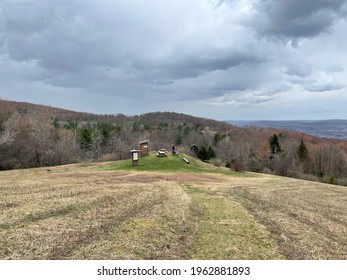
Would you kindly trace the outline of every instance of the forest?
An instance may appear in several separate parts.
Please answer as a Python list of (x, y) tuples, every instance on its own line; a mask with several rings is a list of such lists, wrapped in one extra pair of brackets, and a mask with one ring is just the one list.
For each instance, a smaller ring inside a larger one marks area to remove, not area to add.
[[(162, 148), (170, 149), (173, 144), (179, 152), (188, 153), (217, 166), (225, 166), (239, 172), (248, 171), (319, 181), (332, 184), (347, 185), (347, 141), (334, 139), (325, 139), (306, 134), (280, 129), (274, 129), (250, 127), (241, 128), (224, 122), (207, 119), (171, 112), (157, 112), (134, 116), (116, 115), (99, 115), (76, 112), (45, 106), (19, 102), (0, 100), (0, 170), (60, 165), (79, 162), (94, 161), (111, 161), (129, 158), (131, 149), (138, 148), (138, 142), (145, 139), (149, 139), (150, 149), (155, 150)], [(198, 154), (191, 150), (193, 143), (198, 147)]]

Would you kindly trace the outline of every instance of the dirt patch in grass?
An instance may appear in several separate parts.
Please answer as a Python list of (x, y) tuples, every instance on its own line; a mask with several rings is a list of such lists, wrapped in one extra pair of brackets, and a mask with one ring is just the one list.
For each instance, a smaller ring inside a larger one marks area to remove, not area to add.
[(97, 173), (95, 172), (89, 173), (76, 173), (68, 174), (70, 173), (47, 174), (42, 176), (41, 180), (48, 181), (57, 180), (61, 183), (67, 182), (68, 183), (74, 182), (81, 183), (82, 179), (85, 184), (92, 183), (94, 184), (99, 182), (103, 184), (106, 183), (148, 183), (158, 181), (188, 182), (208, 183), (217, 181), (222, 182), (226, 182), (227, 180), (224, 175), (214, 174), (181, 173), (171, 173), (149, 172), (144, 171), (142, 172), (137, 172), (131, 171), (127, 172), (119, 171), (105, 171)]

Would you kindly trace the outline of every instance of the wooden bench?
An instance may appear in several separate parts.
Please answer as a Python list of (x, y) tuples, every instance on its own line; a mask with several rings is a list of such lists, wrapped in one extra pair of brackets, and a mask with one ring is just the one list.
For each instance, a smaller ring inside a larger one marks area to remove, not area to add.
[(183, 161), (187, 164), (189, 164), (189, 160), (185, 158), (183, 158)]

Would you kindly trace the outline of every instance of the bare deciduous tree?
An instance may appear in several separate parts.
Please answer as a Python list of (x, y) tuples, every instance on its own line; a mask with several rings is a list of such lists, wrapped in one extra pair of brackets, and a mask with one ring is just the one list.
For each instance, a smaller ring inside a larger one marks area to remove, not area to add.
[(75, 150), (79, 148), (75, 146), (75, 136), (73, 131), (66, 129), (60, 129), (56, 131), (56, 142), (54, 148), (54, 156), (52, 159), (55, 164), (65, 164), (73, 162), (76, 160), (77, 151)]
[(313, 151), (312, 168), (313, 173), (317, 175), (322, 177), (326, 175), (329, 176), (334, 176), (338, 178), (347, 177), (347, 170), (346, 161), (343, 150), (339, 147), (334, 145), (321, 145)]
[(54, 137), (53, 133), (54, 129), (51, 118), (48, 111), (41, 111), (30, 115), (28, 123), (29, 127), (28, 128), (28, 145), (32, 146), (31, 160), (38, 166), (47, 165), (51, 164), (51, 157), (53, 153), (54, 141)]
[(16, 113), (13, 113), (9, 119), (5, 121), (3, 125), (3, 129), (0, 133), (0, 145), (7, 145), (13, 143), (17, 134), (18, 134), (18, 130), (20, 119), (20, 115)]
[(269, 165), (269, 161), (271, 153), (271, 150), (269, 142), (264, 140), (260, 145), (256, 153), (256, 158), (258, 159), (259, 163), (260, 166), (262, 170)]

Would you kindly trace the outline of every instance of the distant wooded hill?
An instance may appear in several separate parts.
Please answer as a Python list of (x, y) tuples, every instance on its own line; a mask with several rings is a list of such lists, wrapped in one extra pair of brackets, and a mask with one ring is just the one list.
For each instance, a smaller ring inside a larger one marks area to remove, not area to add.
[[(303, 178), (347, 185), (347, 141), (332, 139), (324, 139), (303, 133), (274, 128), (253, 127), (237, 127), (229, 123), (172, 112), (156, 112), (133, 116), (117, 115), (99, 115), (87, 113), (76, 112), (52, 107), (20, 102), (0, 100), (0, 170), (7, 169), (57, 165), (76, 162), (91, 161), (108, 161), (128, 158), (130, 149), (137, 148), (140, 140), (149, 139), (149, 146), (151, 150), (157, 150), (163, 148), (170, 150), (173, 144), (178, 152), (185, 152), (219, 166), (224, 165), (238, 171), (246, 170), (256, 172), (263, 172), (286, 176)], [(197, 154), (191, 152), (190, 147), (194, 144), (198, 149)]]
[(129, 116), (121, 114), (96, 114), (67, 110), (48, 106), (40, 105), (24, 102), (9, 101), (5, 100), (0, 100), (0, 111), (2, 114), (7, 113), (12, 113), (17, 112), (24, 115), (40, 111), (48, 113), (53, 117), (63, 122), (69, 120), (79, 122), (85, 121), (89, 122), (110, 122), (120, 124), (125, 124), (137, 122), (149, 126), (156, 126), (165, 123), (175, 126), (180, 124), (191, 125), (198, 125), (204, 127), (210, 127), (216, 130), (226, 130), (234, 126), (226, 122), (218, 121), (210, 119), (196, 117), (180, 113), (170, 112), (153, 112), (139, 115)]
[(299, 132), (303, 132), (320, 137), (342, 139), (347, 139), (347, 120), (314, 120), (308, 121), (302, 120), (304, 121), (227, 121), (230, 123), (238, 126), (249, 127), (255, 126), (258, 127), (277, 128), (281, 128)]

